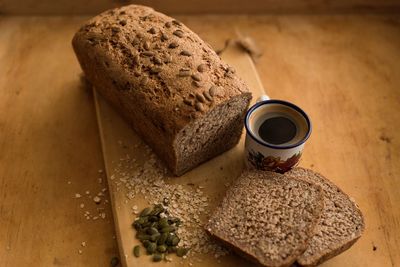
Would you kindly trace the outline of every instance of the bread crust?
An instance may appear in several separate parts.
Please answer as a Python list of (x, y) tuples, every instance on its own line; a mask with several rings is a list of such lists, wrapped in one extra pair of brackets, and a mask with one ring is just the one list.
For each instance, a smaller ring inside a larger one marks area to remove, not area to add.
[[(116, 108), (167, 165), (173, 173), (181, 175), (181, 169), (177, 166), (178, 156), (174, 143), (179, 133), (217, 108), (227, 104), (232, 98), (240, 96), (249, 104), (251, 97), (248, 87), (234, 72), (232, 68), (222, 61), (212, 48), (182, 23), (148, 7), (136, 5), (131, 5), (107, 11), (91, 19), (75, 34), (72, 43), (76, 55), (87, 78), (101, 95)], [(234, 129), (240, 134), (242, 129)], [(185, 171), (195, 167), (196, 163)], [(236, 120), (242, 120), (240, 116)]]

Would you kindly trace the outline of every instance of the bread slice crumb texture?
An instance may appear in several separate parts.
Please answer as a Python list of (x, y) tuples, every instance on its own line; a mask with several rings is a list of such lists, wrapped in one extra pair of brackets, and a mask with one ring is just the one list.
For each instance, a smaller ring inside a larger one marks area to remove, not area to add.
[(315, 266), (339, 254), (352, 246), (358, 239), (361, 235), (365, 227), (362, 213), (355, 202), (339, 188), (326, 178), (320, 174), (308, 169), (300, 168), (296, 168), (285, 174), (285, 175), (292, 178), (298, 178), (320, 186), (323, 190), (324, 194), (324, 207), (319, 224), (316, 229), (316, 233), (312, 238), (306, 251), (298, 258), (297, 262), (303, 266)]
[(236, 251), (250, 259), (264, 266), (288, 266), (294, 262), (298, 256), (304, 252), (307, 246), (307, 242), (314, 233), (314, 229), (319, 219), (323, 206), (323, 197), (321, 188), (306, 181), (287, 177), (276, 173), (260, 171), (246, 171), (241, 175), (233, 186), (228, 191), (222, 203), (212, 215), (206, 227), (208, 232), (230, 246)]

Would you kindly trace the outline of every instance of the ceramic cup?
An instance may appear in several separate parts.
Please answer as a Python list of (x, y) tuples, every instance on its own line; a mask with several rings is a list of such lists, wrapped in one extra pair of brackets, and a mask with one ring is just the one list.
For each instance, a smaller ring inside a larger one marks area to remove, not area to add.
[[(307, 114), (299, 107), (287, 101), (270, 99), (264, 94), (247, 112), (245, 119), (246, 136), (245, 145), (245, 155), (246, 165), (249, 169), (254, 168), (261, 170), (272, 171), (283, 173), (289, 170), (297, 165), (302, 154), (303, 148), (306, 141), (310, 136), (312, 127), (311, 122)], [(283, 117), (289, 119), (296, 126), (293, 134), (293, 138), (285, 143), (277, 144), (268, 143), (261, 138), (259, 130), (261, 125), (267, 120), (276, 117)]]

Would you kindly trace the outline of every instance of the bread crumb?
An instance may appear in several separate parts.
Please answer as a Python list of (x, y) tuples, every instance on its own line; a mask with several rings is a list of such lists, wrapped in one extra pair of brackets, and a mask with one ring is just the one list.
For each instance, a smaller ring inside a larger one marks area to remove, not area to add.
[(84, 203), (81, 203), (80, 206), (80, 208), (84, 208), (85, 204), (84, 206)]
[(80, 254), (82, 254), (83, 251), (79, 249), (78, 252)]
[(84, 240), (81, 244), (82, 247), (86, 247), (86, 242)]
[(75, 198), (81, 198), (81, 194), (77, 193), (75, 194)]
[(100, 204), (101, 202), (101, 198), (97, 196), (96, 195), (93, 199), (93, 200), (96, 204)]

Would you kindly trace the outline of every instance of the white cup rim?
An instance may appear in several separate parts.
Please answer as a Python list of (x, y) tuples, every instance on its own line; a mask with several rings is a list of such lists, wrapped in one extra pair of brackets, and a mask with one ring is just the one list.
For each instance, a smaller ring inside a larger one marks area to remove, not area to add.
[[(311, 121), (308, 116), (301, 108), (294, 104), (283, 100), (273, 99), (261, 101), (255, 104), (247, 111), (244, 122), (247, 134), (255, 141), (261, 145), (269, 147), (275, 149), (288, 149), (297, 147), (305, 143), (311, 134), (312, 130), (312, 126)], [(279, 104), (287, 106), (293, 109), (301, 114), (305, 119), (308, 127), (306, 135), (298, 142), (294, 144), (286, 145), (274, 145), (266, 142), (258, 138), (256, 138), (250, 129), (249, 122), (250, 115), (259, 107), (268, 104)]]

